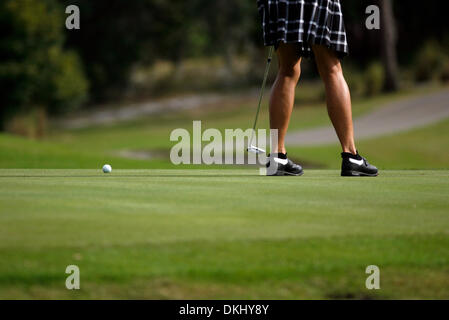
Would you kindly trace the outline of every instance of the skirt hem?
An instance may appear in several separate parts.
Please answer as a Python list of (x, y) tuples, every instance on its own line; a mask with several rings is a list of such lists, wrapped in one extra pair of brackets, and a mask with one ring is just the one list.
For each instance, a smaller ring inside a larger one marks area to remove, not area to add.
[(313, 45), (321, 45), (326, 47), (334, 52), (341, 61), (350, 54), (346, 51), (339, 50), (331, 43), (327, 42), (323, 42), (318, 39), (310, 40), (308, 41), (305, 49), (305, 41), (290, 40), (290, 41), (281, 39), (283, 40), (271, 41), (263, 45), (268, 46), (274, 46), (276, 51), (281, 43), (290, 44), (299, 44), (298, 51), (298, 55), (305, 58), (310, 59), (314, 59), (314, 55), (312, 50), (307, 48), (309, 48)]
[(346, 39), (346, 33), (341, 10), (340, 0), (300, 0), (294, 1), (268, 0), (258, 0), (258, 8), (263, 24), (263, 38), (266, 46), (274, 45), (276, 49), (280, 43), (298, 43), (299, 55), (308, 58), (313, 58), (312, 44), (325, 46), (334, 52), (341, 59), (348, 55), (348, 45)]

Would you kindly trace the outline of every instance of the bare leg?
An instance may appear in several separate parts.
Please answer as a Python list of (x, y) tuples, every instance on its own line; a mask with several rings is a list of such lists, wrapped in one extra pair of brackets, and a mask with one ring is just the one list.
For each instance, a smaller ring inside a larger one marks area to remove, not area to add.
[(300, 77), (300, 67), (301, 59), (298, 55), (299, 50), (295, 44), (280, 44), (277, 52), (279, 63), (279, 69), (277, 77), (272, 89), (270, 101), (270, 129), (278, 129), (278, 150), (272, 150), (273, 153), (279, 152), (286, 153), (284, 141), (288, 127), (294, 103), (295, 89)]
[(327, 105), (328, 113), (341, 144), (343, 152), (349, 152), (353, 154), (357, 153), (354, 140), (351, 100), (349, 89), (343, 75), (340, 61), (333, 51), (323, 46), (317, 45), (312, 46), (319, 73), (325, 85)]

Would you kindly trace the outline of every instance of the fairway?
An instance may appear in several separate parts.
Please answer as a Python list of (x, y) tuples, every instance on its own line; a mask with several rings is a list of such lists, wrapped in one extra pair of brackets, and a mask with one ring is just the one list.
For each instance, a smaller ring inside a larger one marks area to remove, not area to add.
[[(104, 174), (99, 170), (0, 169), (0, 298), (124, 298), (267, 299), (353, 298), (370, 299), (395, 298), (449, 298), (449, 170), (399, 171), (382, 171), (378, 178), (340, 178), (338, 170), (307, 170), (303, 177), (261, 177), (257, 169), (187, 170), (118, 170), (113, 168), (112, 174)], [(79, 265), (81, 274), (81, 290), (71, 292), (65, 288), (65, 267), (72, 264)], [(381, 290), (367, 290), (365, 268), (369, 265), (378, 265), (381, 271)]]

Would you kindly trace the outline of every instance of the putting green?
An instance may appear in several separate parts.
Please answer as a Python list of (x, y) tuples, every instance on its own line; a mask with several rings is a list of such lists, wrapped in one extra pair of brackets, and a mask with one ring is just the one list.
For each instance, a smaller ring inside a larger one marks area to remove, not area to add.
[[(104, 174), (99, 170), (40, 170), (0, 169), (0, 298), (287, 298), (449, 298), (449, 171), (383, 171), (378, 178), (340, 178), (336, 170), (308, 170), (303, 177), (261, 177), (256, 169), (234, 170), (118, 170), (114, 168), (112, 174)], [(79, 265), (81, 273), (81, 291), (65, 290), (65, 267), (71, 264)], [(381, 289), (373, 292), (365, 288), (365, 268), (369, 265), (379, 265), (381, 272)]]

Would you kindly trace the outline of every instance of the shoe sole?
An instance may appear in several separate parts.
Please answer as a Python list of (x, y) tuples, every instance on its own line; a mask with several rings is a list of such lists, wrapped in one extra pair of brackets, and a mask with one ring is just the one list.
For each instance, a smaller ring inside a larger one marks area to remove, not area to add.
[(378, 173), (372, 174), (365, 173), (357, 171), (342, 171), (341, 174), (341, 176), (348, 177), (374, 177), (378, 176)]
[(291, 173), (284, 171), (277, 171), (276, 174), (272, 175), (266, 175), (269, 176), (302, 176), (304, 173), (304, 171), (301, 171), (301, 172), (297, 174)]

